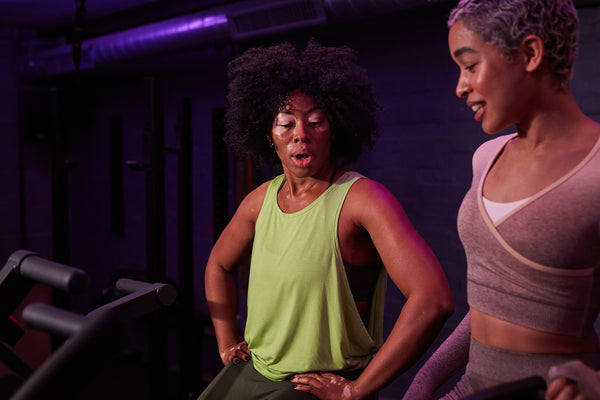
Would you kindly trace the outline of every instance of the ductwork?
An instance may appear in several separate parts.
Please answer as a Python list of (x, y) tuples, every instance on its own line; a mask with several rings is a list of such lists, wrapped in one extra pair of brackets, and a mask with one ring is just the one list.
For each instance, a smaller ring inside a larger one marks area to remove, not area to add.
[[(82, 43), (80, 69), (92, 69), (106, 64), (186, 49), (198, 49), (258, 36), (328, 23), (361, 19), (369, 16), (393, 12), (427, 4), (444, 2), (444, 0), (282, 0), (265, 1), (248, 0), (217, 8), (169, 19), (86, 40)], [(26, 64), (27, 75), (55, 75), (75, 71), (71, 45), (63, 43), (31, 51)]]
[[(207, 46), (217, 42), (228, 36), (229, 32), (227, 17), (222, 14), (206, 14), (189, 15), (134, 28), (87, 40), (82, 43), (80, 69), (90, 69), (104, 64), (149, 56), (155, 54), (198, 46)], [(37, 75), (54, 75), (62, 73), (71, 72), (75, 70), (72, 53), (72, 46), (65, 44), (32, 52), (27, 63), (27, 73)]]
[(328, 17), (333, 22), (344, 21), (360, 19), (371, 16), (383, 14), (435, 4), (448, 2), (448, 0), (322, 0)]

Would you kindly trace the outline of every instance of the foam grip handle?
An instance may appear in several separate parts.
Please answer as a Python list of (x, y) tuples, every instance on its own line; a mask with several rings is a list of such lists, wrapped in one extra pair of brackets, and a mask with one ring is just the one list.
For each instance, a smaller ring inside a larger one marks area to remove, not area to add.
[(116, 282), (115, 287), (122, 293), (126, 294), (130, 294), (138, 291), (147, 289), (152, 288), (153, 284), (141, 281), (125, 278), (121, 278)]
[(38, 282), (43, 283), (58, 289), (72, 293), (81, 293), (87, 289), (89, 282), (89, 276), (82, 270), (39, 257), (35, 255), (31, 255), (24, 258), (21, 263), (19, 269), (20, 275)]
[(519, 399), (544, 400), (546, 386), (545, 380), (540, 376), (532, 376), (514, 381), (505, 383), (494, 386), (475, 393), (466, 397), (465, 400), (490, 400)]
[(85, 321), (85, 317), (80, 314), (54, 307), (50, 305), (42, 303), (32, 303), (25, 307), (22, 314), (22, 319), (29, 327), (49, 333), (59, 335), (65, 337), (69, 337), (77, 333)]

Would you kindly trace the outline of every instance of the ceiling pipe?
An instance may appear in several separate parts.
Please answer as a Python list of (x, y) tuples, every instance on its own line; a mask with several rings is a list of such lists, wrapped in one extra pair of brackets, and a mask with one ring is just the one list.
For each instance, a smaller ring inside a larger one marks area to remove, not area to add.
[[(229, 30), (227, 18), (224, 14), (214, 13), (195, 13), (130, 29), (83, 41), (81, 48), (81, 58), (79, 70), (91, 69), (107, 63), (129, 60), (181, 49), (218, 44), (218, 42), (229, 35)], [(72, 58), (72, 45), (62, 44), (54, 47), (38, 49), (32, 52), (27, 61), (26, 70), (29, 75), (53, 75), (75, 71), (75, 67)]]
[(326, 10), (328, 18), (335, 22), (361, 19), (366, 17), (396, 12), (402, 10), (410, 9), (430, 5), (441, 3), (447, 3), (452, 0), (323, 0), (324, 6)]
[[(199, 49), (243, 39), (310, 26), (322, 25), (327, 23), (362, 19), (374, 15), (389, 13), (435, 3), (441, 3), (448, 0), (274, 0), (267, 2), (256, 0), (248, 0), (206, 11), (193, 13), (82, 41), (80, 69), (92, 69), (106, 64), (157, 55), (184, 49)], [(49, 47), (31, 50), (26, 62), (25, 74), (39, 76), (55, 75), (75, 71), (71, 45), (63, 43)]]

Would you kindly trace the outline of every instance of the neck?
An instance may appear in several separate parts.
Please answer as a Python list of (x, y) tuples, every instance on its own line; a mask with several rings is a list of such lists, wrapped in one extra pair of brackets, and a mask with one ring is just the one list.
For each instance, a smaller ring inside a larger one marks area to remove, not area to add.
[(574, 140), (588, 131), (585, 127), (592, 120), (585, 116), (577, 104), (571, 93), (568, 89), (553, 89), (547, 91), (532, 99), (531, 111), (523, 117), (520, 123), (516, 124), (519, 139), (522, 144), (527, 144), (534, 147), (543, 143), (550, 142), (568, 140)]
[(291, 196), (297, 196), (305, 194), (310, 194), (316, 192), (324, 192), (333, 182), (338, 168), (333, 164), (314, 175), (306, 177), (299, 177), (284, 171), (285, 177), (285, 182), (281, 189), (284, 190)]

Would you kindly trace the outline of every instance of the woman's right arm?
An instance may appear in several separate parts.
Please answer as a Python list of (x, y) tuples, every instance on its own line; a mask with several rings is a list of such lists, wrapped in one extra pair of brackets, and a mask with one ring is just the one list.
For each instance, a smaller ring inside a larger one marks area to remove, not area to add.
[(205, 270), (205, 293), (218, 344), (219, 352), (224, 365), (232, 362), (236, 363), (250, 358), (250, 353), (244, 341), (240, 342), (236, 317), (237, 305), (237, 289), (235, 279), (235, 274), (240, 263), (247, 259), (250, 253), (254, 236), (254, 227), (266, 192), (267, 182), (253, 191), (242, 201), (235, 214), (218, 239), (211, 252)]

